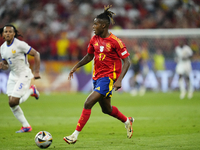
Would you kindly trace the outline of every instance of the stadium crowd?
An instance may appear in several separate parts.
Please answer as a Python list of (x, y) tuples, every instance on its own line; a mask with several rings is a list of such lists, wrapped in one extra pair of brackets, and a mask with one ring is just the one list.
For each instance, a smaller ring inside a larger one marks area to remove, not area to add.
[[(64, 60), (77, 61), (85, 55), (87, 51), (87, 45), (91, 37), (92, 26), (94, 17), (102, 11), (104, 5), (113, 4), (112, 11), (116, 13), (114, 17), (115, 25), (111, 26), (112, 29), (133, 29), (178, 28), (200, 28), (200, 1), (198, 0), (144, 0), (55, 0), (1, 0), (0, 3), (0, 27), (3, 27), (6, 23), (11, 23), (15, 25), (23, 36), (23, 40), (30, 44), (33, 47), (40, 52), (42, 60)], [(0, 45), (4, 40), (0, 37)]]

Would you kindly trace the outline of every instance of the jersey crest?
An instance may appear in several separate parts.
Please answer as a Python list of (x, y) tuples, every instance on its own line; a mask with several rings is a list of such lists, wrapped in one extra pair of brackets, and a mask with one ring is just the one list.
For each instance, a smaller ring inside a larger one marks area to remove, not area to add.
[(16, 52), (17, 51), (12, 49), (12, 54), (15, 54)]
[(106, 48), (109, 52), (111, 49), (111, 44), (109, 43), (106, 44)]
[(104, 48), (104, 46), (100, 46), (100, 52), (103, 52)]

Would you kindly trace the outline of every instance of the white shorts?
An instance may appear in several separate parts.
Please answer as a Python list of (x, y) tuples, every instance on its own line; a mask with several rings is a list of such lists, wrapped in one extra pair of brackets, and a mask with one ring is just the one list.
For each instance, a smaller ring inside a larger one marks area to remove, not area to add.
[(20, 79), (16, 81), (17, 80), (11, 80), (9, 79), (7, 83), (7, 95), (10, 96), (16, 97), (19, 98), (23, 96), (30, 87), (31, 79), (25, 78), (24, 79)]
[(176, 73), (181, 75), (185, 75), (189, 76), (190, 72), (192, 71), (192, 67), (190, 62), (180, 62), (182, 63), (178, 63), (176, 67)]

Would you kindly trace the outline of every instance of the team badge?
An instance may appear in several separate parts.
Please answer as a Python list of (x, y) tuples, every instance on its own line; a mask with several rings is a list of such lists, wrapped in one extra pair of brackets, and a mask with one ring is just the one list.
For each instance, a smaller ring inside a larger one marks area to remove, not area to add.
[(106, 44), (106, 48), (109, 52), (111, 49), (111, 44), (109, 43)]
[(16, 52), (16, 50), (12, 50), (12, 54), (15, 54)]
[(103, 52), (104, 48), (104, 46), (100, 46), (100, 52)]

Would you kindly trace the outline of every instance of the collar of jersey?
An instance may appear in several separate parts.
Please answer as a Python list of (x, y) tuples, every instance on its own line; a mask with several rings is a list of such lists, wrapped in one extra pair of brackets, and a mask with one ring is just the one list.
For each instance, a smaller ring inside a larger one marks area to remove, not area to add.
[(13, 44), (15, 38), (13, 38), (13, 40), (11, 44), (9, 45), (6, 46), (9, 47)]

